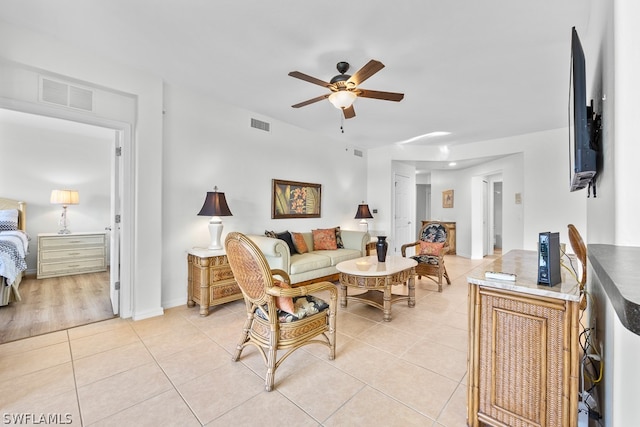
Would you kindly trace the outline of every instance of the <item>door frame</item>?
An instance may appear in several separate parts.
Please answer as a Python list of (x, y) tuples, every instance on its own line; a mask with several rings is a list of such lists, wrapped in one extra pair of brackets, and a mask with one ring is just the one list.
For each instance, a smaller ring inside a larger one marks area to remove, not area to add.
[(121, 160), (121, 183), (119, 187), (122, 191), (119, 198), (121, 200), (120, 213), (122, 219), (119, 243), (120, 251), (120, 289), (118, 293), (118, 300), (119, 313), (121, 317), (131, 317), (133, 310), (133, 291), (135, 286), (133, 273), (134, 235), (134, 165), (133, 157), (134, 149), (133, 127), (132, 123), (91, 116), (76, 111), (18, 100), (0, 97), (0, 108), (53, 118), (71, 121), (111, 129), (119, 133), (121, 140), (122, 151)]

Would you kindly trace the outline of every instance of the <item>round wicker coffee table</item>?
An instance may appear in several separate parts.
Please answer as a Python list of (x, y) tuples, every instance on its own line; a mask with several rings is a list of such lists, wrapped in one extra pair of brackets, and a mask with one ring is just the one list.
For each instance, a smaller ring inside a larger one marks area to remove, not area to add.
[[(347, 299), (367, 304), (383, 310), (383, 321), (391, 321), (391, 305), (400, 301), (407, 301), (409, 307), (415, 307), (415, 267), (417, 263), (414, 259), (391, 255), (387, 257), (384, 263), (379, 263), (375, 255), (341, 262), (335, 266), (339, 272), (340, 288), (340, 307), (347, 307)], [(408, 283), (408, 295), (393, 295), (390, 288), (394, 285), (404, 284)], [(366, 292), (356, 295), (348, 295), (347, 286), (366, 290)]]

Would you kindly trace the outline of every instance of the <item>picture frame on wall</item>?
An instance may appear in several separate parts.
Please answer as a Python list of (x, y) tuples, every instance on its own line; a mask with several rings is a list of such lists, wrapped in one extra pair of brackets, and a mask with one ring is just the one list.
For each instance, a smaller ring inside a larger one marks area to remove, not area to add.
[(321, 184), (308, 183), (302, 182), (272, 179), (272, 219), (305, 218), (321, 218)]
[(454, 198), (454, 191), (452, 188), (451, 190), (447, 190), (442, 192), (442, 207), (445, 208), (453, 208)]

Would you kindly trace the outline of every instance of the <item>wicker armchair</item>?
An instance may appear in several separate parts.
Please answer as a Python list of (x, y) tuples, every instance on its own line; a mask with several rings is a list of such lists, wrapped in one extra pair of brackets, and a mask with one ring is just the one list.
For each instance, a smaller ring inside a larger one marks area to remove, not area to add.
[[(305, 345), (316, 343), (326, 345), (329, 349), (329, 359), (333, 360), (335, 356), (335, 334), (337, 299), (337, 287), (329, 282), (320, 282), (298, 287), (291, 287), (287, 273), (281, 270), (271, 270), (261, 251), (248, 237), (240, 233), (232, 232), (225, 239), (226, 254), (235, 279), (242, 291), (247, 311), (247, 317), (240, 340), (232, 359), (238, 361), (244, 348), (249, 345), (254, 345), (259, 351), (267, 368), (265, 383), (266, 391), (272, 391), (274, 384), (275, 371), (292, 352)], [(330, 297), (329, 304), (309, 294), (328, 290)], [(278, 350), (287, 350), (281, 355), (278, 359)]]
[(448, 285), (451, 284), (445, 265), (444, 256), (449, 248), (446, 243), (447, 239), (447, 228), (441, 223), (432, 221), (424, 224), (421, 230), (417, 241), (403, 245), (401, 248), (402, 257), (406, 257), (406, 250), (411, 247), (415, 247), (415, 255), (411, 257), (419, 263), (415, 269), (419, 279), (424, 275), (435, 281), (438, 285), (438, 292), (442, 292), (442, 279), (445, 278)]

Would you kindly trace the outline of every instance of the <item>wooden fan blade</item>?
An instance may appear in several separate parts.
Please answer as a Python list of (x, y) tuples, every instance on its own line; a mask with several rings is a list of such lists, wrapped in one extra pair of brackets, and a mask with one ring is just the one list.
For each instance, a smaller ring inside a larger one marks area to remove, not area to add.
[(354, 74), (348, 79), (348, 83), (352, 83), (357, 86), (376, 73), (381, 70), (384, 66), (381, 62), (374, 60), (370, 60), (369, 62)]
[(353, 107), (353, 105), (349, 106), (351, 107), (345, 108), (344, 107), (343, 112), (345, 119), (349, 119), (355, 117), (355, 111)]
[(382, 100), (395, 101), (397, 102), (402, 100), (404, 98), (404, 94), (400, 93), (388, 92), (367, 90), (359, 89), (358, 92), (358, 96), (360, 97), (378, 99)]
[(325, 94), (327, 95), (322, 95), (312, 99), (293, 105), (291, 106), (294, 108), (299, 108), (313, 103), (318, 102), (327, 98), (328, 98), (329, 94)]
[(297, 71), (293, 71), (287, 74), (289, 75), (289, 76), (303, 80), (323, 87), (329, 88), (333, 85), (331, 83), (327, 82), (321, 80), (303, 73)]

